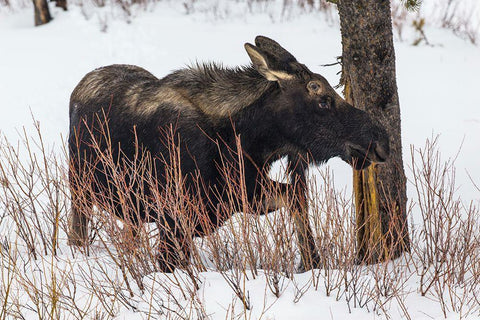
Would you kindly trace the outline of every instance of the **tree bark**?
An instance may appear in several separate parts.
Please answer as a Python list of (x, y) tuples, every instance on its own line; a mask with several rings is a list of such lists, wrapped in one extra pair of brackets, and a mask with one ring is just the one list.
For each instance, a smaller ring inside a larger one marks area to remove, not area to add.
[(371, 263), (386, 259), (398, 257), (402, 252), (409, 250), (408, 224), (406, 214), (406, 180), (403, 167), (400, 120), (400, 111), (395, 69), (395, 56), (393, 42), (390, 1), (386, 0), (339, 0), (337, 4), (340, 17), (342, 40), (342, 83), (345, 87), (345, 99), (357, 107), (366, 111), (385, 127), (390, 137), (391, 155), (385, 164), (372, 164), (368, 169), (354, 172), (354, 188), (357, 228), (357, 250), (360, 261)]
[(37, 26), (45, 24), (52, 20), (47, 2), (46, 0), (32, 0), (34, 5), (34, 14), (35, 26)]

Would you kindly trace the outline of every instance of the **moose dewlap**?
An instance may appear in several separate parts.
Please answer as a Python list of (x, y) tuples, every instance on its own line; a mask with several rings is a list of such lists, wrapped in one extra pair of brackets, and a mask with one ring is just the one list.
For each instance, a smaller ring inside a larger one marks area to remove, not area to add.
[[(99, 68), (87, 74), (71, 94), (69, 144), (72, 208), (69, 243), (73, 245), (87, 245), (91, 207), (108, 203), (109, 213), (135, 224), (154, 219), (162, 229), (158, 253), (161, 269), (170, 271), (188, 261), (190, 249), (185, 233), (202, 236), (218, 227), (246, 202), (259, 213), (272, 211), (285, 204), (283, 197), (296, 199), (290, 209), (296, 211), (294, 220), (304, 265), (310, 268), (319, 260), (308, 221), (305, 195), (305, 170), (309, 163), (322, 163), (337, 156), (361, 170), (372, 162), (384, 162), (389, 155), (389, 141), (385, 130), (366, 113), (346, 103), (322, 76), (312, 72), (276, 42), (263, 36), (257, 36), (254, 44), (244, 45), (252, 65), (227, 69), (215, 64), (202, 64), (176, 71), (160, 79), (140, 67), (127, 65), (113, 65)], [(272, 162), (284, 156), (288, 158), (291, 183), (285, 184), (269, 180), (267, 173)], [(266, 191), (267, 185), (281, 191), (274, 199)], [(240, 188), (232, 193), (232, 186)]]

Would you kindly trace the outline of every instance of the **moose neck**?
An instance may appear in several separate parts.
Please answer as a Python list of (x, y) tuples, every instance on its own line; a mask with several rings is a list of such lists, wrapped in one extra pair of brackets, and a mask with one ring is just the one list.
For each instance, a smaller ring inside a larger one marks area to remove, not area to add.
[(163, 80), (173, 86), (208, 116), (214, 124), (216, 134), (220, 135), (230, 148), (236, 149), (236, 137), (240, 136), (243, 149), (258, 166), (263, 166), (282, 153), (280, 149), (284, 149), (286, 145), (276, 128), (278, 124), (268, 106), (276, 103), (280, 89), (276, 82), (268, 81), (251, 66), (231, 69), (223, 68), (213, 64), (207, 65), (203, 64), (193, 68), (178, 70)]
[(273, 83), (269, 90), (265, 91), (254, 103), (238, 112), (232, 119), (232, 123), (227, 124), (227, 130), (232, 130), (232, 124), (235, 131), (228, 135), (232, 146), (236, 143), (235, 138), (239, 137), (242, 144), (242, 148), (244, 152), (255, 164), (258, 168), (263, 167), (269, 167), (270, 163), (282, 156), (295, 153), (299, 150), (289, 141), (285, 137), (280, 129), (288, 119), (283, 117), (279, 117), (277, 113), (272, 111), (272, 106), (279, 105), (281, 94), (280, 89), (277, 84)]

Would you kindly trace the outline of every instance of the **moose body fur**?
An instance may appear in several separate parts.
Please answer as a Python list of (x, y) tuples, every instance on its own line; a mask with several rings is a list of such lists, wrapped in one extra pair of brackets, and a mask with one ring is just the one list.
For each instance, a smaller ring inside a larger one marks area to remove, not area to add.
[[(273, 40), (260, 36), (256, 38), (256, 46), (246, 43), (245, 47), (252, 61), (251, 67), (226, 68), (213, 64), (200, 64), (194, 67), (179, 70), (159, 79), (140, 67), (125, 65), (115, 65), (99, 68), (87, 74), (72, 92), (70, 104), (70, 129), (69, 144), (73, 218), (69, 237), (72, 244), (85, 244), (88, 220), (81, 211), (79, 192), (83, 187), (77, 178), (89, 172), (93, 177), (90, 188), (94, 194), (111, 188), (110, 183), (115, 172), (101, 164), (99, 151), (108, 150), (117, 164), (123, 162), (134, 163), (139, 152), (149, 154), (153, 160), (147, 170), (157, 183), (154, 188), (151, 184), (133, 183), (134, 188), (141, 188), (147, 196), (167, 183), (166, 172), (171, 156), (171, 146), (165, 141), (169, 131), (179, 156), (179, 167), (185, 179), (186, 189), (205, 202), (212, 231), (234, 212), (218, 212), (218, 204), (224, 200), (226, 184), (220, 165), (226, 161), (237, 162), (240, 153), (247, 200), (252, 204), (263, 197), (261, 184), (268, 180), (266, 173), (272, 162), (286, 155), (291, 165), (293, 188), (303, 193), (305, 189), (305, 168), (310, 163), (322, 163), (333, 157), (338, 156), (359, 168), (367, 166), (373, 161), (382, 163), (388, 155), (388, 139), (384, 129), (372, 121), (366, 113), (349, 105), (335, 92), (324, 78), (312, 72)], [(136, 222), (149, 219), (152, 212), (143, 203), (137, 216), (132, 218)], [(176, 217), (171, 213), (166, 213), (165, 223), (175, 230)], [(202, 223), (194, 227), (197, 236), (208, 232)], [(119, 204), (114, 212), (117, 216), (125, 218), (125, 210)], [(179, 265), (179, 261), (170, 261), (164, 268), (168, 271)], [(298, 230), (309, 233), (308, 218)], [(315, 249), (311, 247), (302, 251), (302, 260)], [(283, 192), (288, 192), (289, 184), (279, 184)], [(300, 210), (306, 215), (306, 204), (299, 203)], [(265, 211), (276, 209), (275, 205), (265, 205)], [(298, 234), (299, 240), (310, 235)], [(202, 187), (198, 188), (198, 177)]]

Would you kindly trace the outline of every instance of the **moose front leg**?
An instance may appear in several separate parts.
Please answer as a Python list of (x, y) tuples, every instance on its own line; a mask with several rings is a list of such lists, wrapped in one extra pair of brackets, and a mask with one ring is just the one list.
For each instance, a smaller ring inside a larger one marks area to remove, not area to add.
[(301, 269), (308, 270), (319, 267), (320, 263), (320, 258), (316, 247), (312, 230), (309, 223), (307, 197), (306, 198), (307, 186), (305, 173), (307, 169), (303, 161), (298, 159), (298, 157), (294, 157), (293, 160), (289, 157), (289, 163), (288, 170), (291, 175), (292, 183), (290, 184), (278, 182), (269, 178), (264, 178), (262, 185), (262, 195), (258, 194), (262, 200), (258, 203), (262, 207), (256, 207), (255, 211), (261, 214), (265, 214), (279, 209), (285, 207), (289, 209), (294, 225), (301, 256)]
[(262, 197), (260, 212), (261, 215), (268, 213), (278, 210), (283, 207), (288, 207), (290, 202), (293, 198), (293, 194), (290, 192), (292, 187), (288, 184), (279, 182), (274, 180), (268, 179), (264, 185), (264, 189)]
[(310, 226), (308, 211), (307, 194), (306, 169), (301, 160), (294, 161), (294, 162), (289, 159), (289, 167), (292, 174), (292, 182), (293, 204), (290, 211), (293, 218), (296, 233), (301, 256), (302, 268), (305, 270), (309, 270), (320, 267), (320, 257), (317, 250), (314, 239), (313, 232)]

